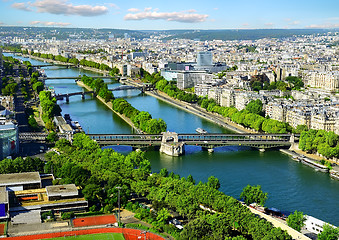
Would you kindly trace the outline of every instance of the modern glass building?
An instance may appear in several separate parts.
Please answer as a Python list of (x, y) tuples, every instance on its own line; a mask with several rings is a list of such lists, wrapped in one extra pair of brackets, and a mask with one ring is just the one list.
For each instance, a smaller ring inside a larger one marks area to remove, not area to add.
[(212, 52), (198, 52), (197, 57), (197, 66), (211, 66), (213, 64), (212, 61)]
[(18, 153), (19, 149), (19, 145), (18, 128), (16, 125), (11, 122), (1, 122), (0, 120), (0, 160), (7, 157), (7, 156)]

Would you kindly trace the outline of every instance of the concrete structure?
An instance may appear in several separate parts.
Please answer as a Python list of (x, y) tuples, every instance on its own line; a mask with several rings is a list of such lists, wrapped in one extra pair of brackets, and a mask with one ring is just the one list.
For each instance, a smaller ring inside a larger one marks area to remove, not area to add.
[(209, 74), (204, 71), (185, 71), (183, 72), (178, 72), (177, 75), (177, 87), (180, 89), (190, 88), (193, 87), (198, 84), (208, 83), (212, 83), (216, 82), (212, 80), (216, 77), (212, 74)]
[(160, 150), (160, 152), (164, 153), (171, 156), (179, 156), (183, 154), (185, 149), (184, 150), (184, 145), (186, 145), (182, 142), (179, 143), (178, 134), (174, 132), (165, 132), (163, 133), (162, 134), (162, 140)]
[(15, 154), (19, 152), (19, 146), (18, 129), (17, 125), (8, 120), (4, 119), (0, 119), (0, 159), (2, 159), (10, 155)]
[[(38, 172), (30, 172), (26, 173), (0, 174), (0, 219), (5, 218), (12, 217), (16, 223), (25, 223), (29, 222), (29, 216), (34, 216), (38, 213), (52, 210), (57, 211), (84, 211), (88, 206), (88, 202), (83, 198), (79, 197), (78, 188), (73, 184), (48, 186), (45, 188), (41, 188), (42, 184), (42, 178)], [(44, 175), (43, 179), (53, 180), (55, 178), (51, 175)], [(40, 223), (40, 215), (37, 219)]]
[(40, 176), (38, 172), (27, 172), (23, 173), (18, 173), (4, 174), (0, 174), (0, 187), (6, 187), (6, 190), (10, 191), (29, 190), (27, 189), (41, 188), (41, 180)]
[(47, 186), (46, 189), (47, 196), (49, 201), (51, 201), (63, 199), (67, 199), (74, 198), (78, 197), (78, 190), (74, 184), (67, 184), (65, 185), (59, 185)]
[(56, 125), (58, 128), (61, 134), (62, 133), (73, 133), (73, 131), (72, 127), (68, 124), (66, 123), (65, 119), (61, 116), (55, 116), (53, 119), (53, 121)]
[(197, 66), (211, 66), (212, 64), (212, 56), (213, 58), (212, 52), (198, 52), (197, 57)]

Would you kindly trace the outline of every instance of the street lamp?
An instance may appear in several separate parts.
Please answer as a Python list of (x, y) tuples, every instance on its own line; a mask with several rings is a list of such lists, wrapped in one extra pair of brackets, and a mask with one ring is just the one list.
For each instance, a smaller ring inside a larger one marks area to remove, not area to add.
[(118, 213), (118, 226), (120, 226), (120, 191), (121, 187), (118, 186), (114, 188), (118, 189), (118, 210), (119, 208)]

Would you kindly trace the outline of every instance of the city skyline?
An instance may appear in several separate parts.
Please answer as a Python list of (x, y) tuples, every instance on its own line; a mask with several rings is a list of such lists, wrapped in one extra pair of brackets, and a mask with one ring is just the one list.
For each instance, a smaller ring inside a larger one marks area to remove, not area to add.
[(14, 0), (0, 0), (1, 9), (0, 26), (36, 26), (69, 27), (110, 28), (138, 30), (197, 29), (291, 29), (314, 28), (339, 28), (338, 1), (332, 0), (317, 1), (313, 0), (308, 1), (304, 0), (296, 1), (287, 0), (282, 4), (273, 6), (269, 0), (255, 1), (244, 0), (236, 2), (222, 2), (214, 0), (208, 2), (202, 1), (181, 1), (173, 0), (170, 4), (160, 1), (149, 0), (145, 1), (130, 1), (126, 2), (119, 0), (113, 1), (101, 0), (93, 1), (85, 0), (81, 1), (71, 0), (36, 0), (32, 1)]

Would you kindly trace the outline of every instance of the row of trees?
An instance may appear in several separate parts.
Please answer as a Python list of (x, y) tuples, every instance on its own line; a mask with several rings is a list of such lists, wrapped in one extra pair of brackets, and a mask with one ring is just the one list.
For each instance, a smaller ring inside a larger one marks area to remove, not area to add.
[(80, 78), (85, 84), (95, 90), (95, 91), (100, 97), (104, 98), (106, 102), (112, 101), (112, 106), (114, 111), (118, 112), (121, 114), (123, 114), (131, 120), (137, 128), (139, 128), (144, 132), (152, 134), (158, 134), (162, 132), (166, 131), (167, 127), (166, 123), (161, 119), (152, 119), (152, 116), (148, 112), (142, 111), (141, 112), (133, 107), (132, 105), (125, 100), (121, 98), (115, 99), (111, 91), (108, 91), (108, 87), (106, 83), (101, 79), (94, 79), (85, 75)]
[[(75, 134), (72, 144), (64, 139), (60, 140), (55, 144), (61, 153), (60, 155), (53, 152), (47, 153), (45, 156), (48, 161), (45, 168), (46, 173), (54, 172), (56, 178), (61, 178), (58, 183), (75, 183), (81, 187), (83, 195), (89, 202), (90, 210), (101, 209), (105, 212), (110, 212), (117, 204), (117, 191), (116, 186), (121, 186), (121, 202), (123, 206), (127, 204), (131, 191), (144, 196), (152, 201), (152, 206), (158, 211), (153, 221), (164, 223), (168, 211), (172, 209), (190, 221), (180, 234), (180, 239), (224, 239), (238, 236), (238, 239), (292, 239), (287, 233), (279, 228), (274, 228), (271, 223), (257, 217), (235, 199), (219, 191), (220, 184), (217, 178), (211, 176), (206, 184), (201, 182), (195, 184), (192, 177), (183, 178), (166, 170), (150, 175), (151, 171), (150, 163), (145, 157), (143, 152), (132, 152), (126, 156), (117, 153), (110, 149), (101, 149), (96, 142), (92, 141), (84, 134)], [(215, 213), (201, 209), (200, 205), (213, 209)]]
[(33, 172), (37, 171), (41, 173), (45, 172), (44, 171), (44, 167), (45, 163), (39, 158), (33, 158), (29, 157), (21, 158), (23, 157), (18, 157), (14, 159), (10, 159), (6, 158), (1, 161), (0, 162), (0, 174), (16, 173), (25, 172)]
[(2, 95), (9, 96), (14, 96), (17, 90), (18, 86), (18, 84), (14, 81), (13, 77), (4, 77), (2, 78), (1, 89)]
[(249, 127), (257, 131), (261, 131), (269, 133), (283, 133), (292, 132), (292, 127), (288, 123), (284, 123), (276, 120), (264, 118), (261, 114), (262, 104), (260, 100), (253, 100), (247, 105), (246, 109), (239, 111), (234, 107), (222, 107), (216, 103), (213, 99), (204, 98), (201, 102), (201, 107), (205, 108), (208, 111), (217, 113), (227, 118), (229, 118), (234, 122), (242, 125), (245, 127)]
[(310, 130), (302, 132), (300, 137), (299, 144), (299, 148), (304, 151), (311, 153), (313, 153), (317, 152), (324, 156), (325, 157), (329, 158), (333, 158), (334, 157), (339, 158), (339, 136), (332, 131), (318, 130), (310, 129)]
[(76, 65), (80, 65), (84, 66), (98, 69), (106, 71), (110, 71), (110, 73), (112, 76), (116, 74), (119, 74), (119, 69), (115, 67), (113, 68), (112, 68), (105, 64), (101, 63), (101, 64), (96, 62), (84, 59), (80, 60), (79, 60), (76, 58), (70, 58), (64, 57), (60, 55), (47, 54), (41, 53), (34, 53), (31, 55), (38, 57), (54, 60), (62, 62), (69, 63)]
[(88, 86), (93, 89), (96, 93), (98, 95), (101, 97), (107, 102), (114, 100), (114, 96), (112, 92), (108, 90), (108, 86), (102, 79), (96, 78), (98, 79), (94, 79), (91, 77), (89, 77), (85, 75), (81, 77), (81, 81)]
[(186, 92), (177, 88), (176, 83), (177, 82), (169, 82), (166, 80), (158, 73), (149, 74), (148, 72), (141, 68), (141, 76), (143, 77), (143, 81), (151, 83), (156, 86), (156, 88), (160, 91), (164, 92), (171, 97), (175, 98), (179, 100), (191, 103), (197, 102), (199, 98), (196, 94)]
[(147, 180), (136, 182), (132, 185), (132, 190), (152, 200), (153, 206), (156, 205), (161, 208), (172, 209), (190, 221), (180, 234), (180, 239), (223, 239), (240, 235), (246, 237), (240, 239), (270, 239), (274, 236), (278, 239), (291, 239), (289, 235), (280, 229), (273, 228), (272, 224), (253, 215), (248, 208), (244, 206), (234, 198), (226, 195), (218, 190), (220, 186), (216, 177), (210, 177), (207, 183), (199, 182), (196, 186), (192, 178), (181, 178), (174, 174), (169, 174), (166, 178), (160, 173), (153, 173)]
[(53, 98), (50, 91), (42, 91), (39, 93), (40, 105), (42, 109), (42, 119), (45, 123), (45, 126), (47, 130), (54, 130), (53, 117), (61, 114), (61, 108), (56, 104), (56, 100), (54, 96)]
[(160, 118), (158, 119), (152, 119), (152, 116), (148, 112), (142, 111), (141, 112), (135, 108), (129, 103), (125, 100), (121, 98), (119, 98), (112, 101), (113, 109), (113, 110), (125, 115), (127, 117), (131, 119), (131, 120), (137, 128), (139, 128), (144, 132), (151, 134), (160, 134), (161, 132), (165, 132), (167, 128), (167, 125), (164, 120)]

